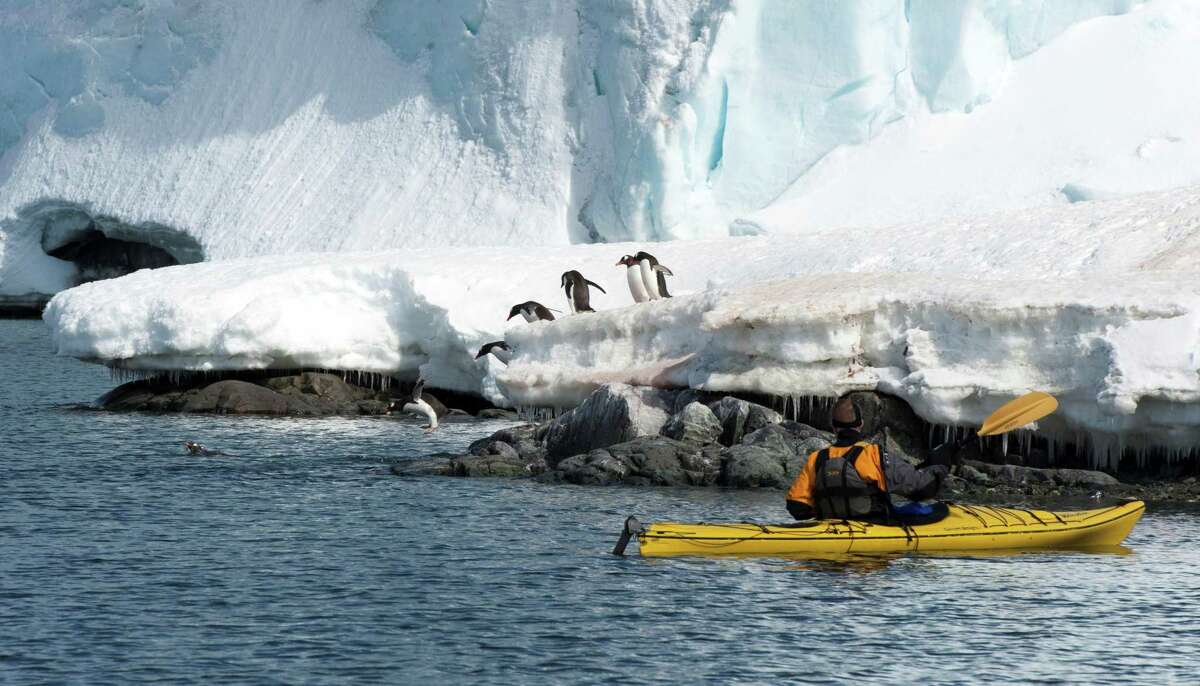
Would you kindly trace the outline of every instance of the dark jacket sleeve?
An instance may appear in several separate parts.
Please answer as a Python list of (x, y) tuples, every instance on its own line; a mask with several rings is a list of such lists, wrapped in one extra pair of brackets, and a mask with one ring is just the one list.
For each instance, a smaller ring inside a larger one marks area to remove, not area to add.
[(940, 492), (942, 483), (948, 474), (948, 468), (943, 465), (934, 465), (917, 469), (901, 458), (895, 458), (881, 452), (888, 493), (916, 501), (936, 498)]

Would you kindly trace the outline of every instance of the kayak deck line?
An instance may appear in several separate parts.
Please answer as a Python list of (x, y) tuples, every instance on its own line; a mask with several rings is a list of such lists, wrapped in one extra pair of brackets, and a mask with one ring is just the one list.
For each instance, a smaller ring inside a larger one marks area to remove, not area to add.
[(1112, 507), (1073, 512), (1050, 512), (986, 506), (950, 505), (950, 514), (940, 521), (929, 524), (902, 526), (839, 520), (804, 522), (791, 525), (766, 525), (746, 522), (716, 523), (695, 523), (659, 522), (643, 525), (630, 517), (614, 554), (622, 554), (626, 543), (636, 537), (642, 556), (694, 554), (790, 554), (842, 552), (902, 552), (1028, 548), (1062, 548), (1116, 545), (1126, 537), (1146, 509), (1142, 501), (1132, 501)]

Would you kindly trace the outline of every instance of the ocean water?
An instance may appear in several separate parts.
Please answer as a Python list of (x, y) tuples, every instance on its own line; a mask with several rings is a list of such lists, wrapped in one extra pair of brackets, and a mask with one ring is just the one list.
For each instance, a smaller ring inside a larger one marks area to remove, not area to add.
[[(1152, 506), (1127, 542), (1128, 554), (1043, 553), (996, 557), (905, 557), (843, 561), (615, 558), (609, 554), (625, 515), (653, 518), (786, 520), (780, 493), (551, 486), (520, 481), (395, 477), (386, 465), (438, 450), (460, 450), (499, 424), (457, 424), (426, 437), (416, 421), (381, 418), (288, 419), (104, 413), (80, 408), (113, 386), (105, 369), (50, 355), (46, 329), (39, 321), (0, 322), (0, 683), (328, 684), (333, 683), (839, 683), (862, 680), (896, 683), (1197, 683), (1200, 679), (1200, 512)], [(200, 459), (184, 455), (183, 440), (197, 440), (230, 455)]]

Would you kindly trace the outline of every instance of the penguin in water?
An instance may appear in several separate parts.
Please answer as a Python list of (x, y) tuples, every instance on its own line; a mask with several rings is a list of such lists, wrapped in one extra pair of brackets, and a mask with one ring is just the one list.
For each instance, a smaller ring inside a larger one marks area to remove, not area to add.
[(639, 266), (645, 288), (651, 300), (671, 297), (666, 286), (665, 276), (673, 276), (673, 272), (664, 265), (661, 265), (655, 257), (646, 251), (639, 251), (634, 257)]
[(194, 442), (189, 441), (182, 443), (190, 456), (221, 456), (226, 455), (220, 451), (208, 449), (201, 444)]
[(577, 269), (562, 273), (560, 286), (564, 289), (572, 313), (585, 312), (592, 312), (595, 310), (590, 307), (589, 286), (594, 287), (606, 294), (605, 290), (597, 284), (588, 280)]
[[(400, 409), (404, 412), (418, 414), (422, 414), (429, 419), (429, 424), (423, 428), (426, 433), (430, 433), (438, 428), (438, 422), (436, 413), (430, 405), (422, 399), (422, 395), (424, 384), (423, 380), (419, 379), (414, 386), (409, 398), (404, 402)], [(390, 413), (400, 401), (394, 401), (387, 407)]]
[(510, 362), (512, 354), (511, 349), (503, 340), (486, 343), (480, 348), (474, 359), (478, 359), (489, 354), (489, 353), (501, 362), (507, 365)]
[(645, 284), (642, 275), (640, 266), (637, 259), (631, 255), (624, 255), (616, 264), (616, 266), (625, 266), (628, 286), (633, 297), (636, 303), (649, 301), (650, 297), (646, 290)]
[(541, 320), (550, 321), (556, 320), (550, 309), (535, 301), (528, 301), (512, 307), (506, 321), (520, 313), (528, 323)]

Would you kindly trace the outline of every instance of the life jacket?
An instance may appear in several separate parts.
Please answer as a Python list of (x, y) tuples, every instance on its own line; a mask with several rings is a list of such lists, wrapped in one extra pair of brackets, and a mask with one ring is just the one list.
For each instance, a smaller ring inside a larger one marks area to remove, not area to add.
[(834, 455), (829, 447), (815, 453), (812, 489), (813, 506), (818, 519), (865, 519), (886, 517), (889, 511), (885, 491), (874, 483), (863, 478), (856, 466), (862, 457), (880, 466), (878, 472), (881, 482), (883, 478), (878, 446), (860, 441), (847, 449), (838, 450), (839, 455)]

